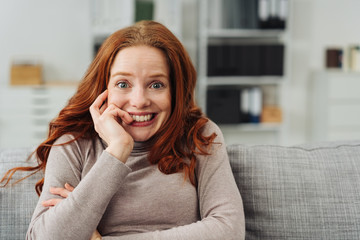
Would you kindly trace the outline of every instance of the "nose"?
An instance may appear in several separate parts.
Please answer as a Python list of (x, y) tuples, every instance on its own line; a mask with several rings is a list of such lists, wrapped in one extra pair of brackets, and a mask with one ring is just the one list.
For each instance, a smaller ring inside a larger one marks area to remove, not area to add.
[(150, 104), (150, 99), (145, 89), (141, 87), (134, 87), (131, 92), (130, 97), (130, 104), (138, 109), (143, 109), (149, 106)]

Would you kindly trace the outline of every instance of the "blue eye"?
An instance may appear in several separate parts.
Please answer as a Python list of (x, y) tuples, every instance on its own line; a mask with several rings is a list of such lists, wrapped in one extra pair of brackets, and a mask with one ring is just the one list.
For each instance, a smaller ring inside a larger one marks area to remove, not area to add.
[(128, 88), (129, 86), (127, 82), (119, 82), (115, 85), (117, 85), (117, 87), (122, 88)]
[(163, 86), (164, 88), (164, 84), (163, 84), (159, 82), (154, 82), (156, 83), (151, 84), (151, 88), (158, 89), (162, 88)]

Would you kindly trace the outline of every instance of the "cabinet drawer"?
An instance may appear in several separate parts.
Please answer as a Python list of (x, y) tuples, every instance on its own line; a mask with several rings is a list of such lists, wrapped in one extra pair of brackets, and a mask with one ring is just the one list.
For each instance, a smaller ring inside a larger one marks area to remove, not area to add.
[(356, 104), (351, 105), (349, 104), (347, 105), (330, 105), (328, 109), (328, 119), (329, 127), (339, 127), (344, 126), (348, 127), (355, 126), (359, 126), (360, 128), (360, 105), (354, 105)]
[(340, 77), (331, 77), (329, 80), (329, 99), (339, 100), (344, 99), (349, 99), (360, 100), (360, 75), (355, 75), (358, 77), (354, 77), (351, 73), (350, 75), (345, 75), (345, 74)]
[(354, 129), (335, 130), (333, 130), (329, 131), (328, 136), (328, 140), (332, 141), (345, 140), (355, 140), (360, 139), (360, 128), (356, 128)]

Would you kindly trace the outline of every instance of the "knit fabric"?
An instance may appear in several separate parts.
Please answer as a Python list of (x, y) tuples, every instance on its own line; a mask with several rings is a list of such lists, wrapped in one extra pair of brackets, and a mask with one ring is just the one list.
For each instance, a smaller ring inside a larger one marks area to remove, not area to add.
[[(147, 159), (148, 152), (142, 144), (136, 144), (125, 165), (104, 150), (106, 146), (99, 138), (89, 140), (81, 139), (69, 144), (53, 147), (49, 156), (45, 174), (45, 181), (43, 190), (31, 221), (27, 235), (27, 239), (89, 239), (94, 230), (98, 229), (104, 239), (243, 239), (245, 230), (244, 217), (242, 201), (231, 170), (222, 134), (214, 123), (208, 122), (203, 134), (208, 135), (214, 132), (218, 135), (210, 150), (211, 155), (198, 155), (196, 168), (197, 188), (192, 185), (182, 172), (168, 175), (160, 172), (157, 165), (151, 165)], [(50, 209), (42, 207), (41, 202), (48, 199), (60, 197), (49, 193), (49, 187), (62, 187), (66, 183), (76, 187), (69, 197)], [(72, 139), (72, 135), (64, 135), (56, 143), (63, 143)]]

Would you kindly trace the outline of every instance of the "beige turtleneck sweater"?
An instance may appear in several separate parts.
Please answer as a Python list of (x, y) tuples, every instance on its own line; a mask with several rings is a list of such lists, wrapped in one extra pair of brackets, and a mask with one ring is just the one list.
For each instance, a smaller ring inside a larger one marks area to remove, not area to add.
[[(96, 228), (105, 239), (173, 239), (202, 240), (209, 239), (243, 239), (245, 235), (244, 213), (241, 199), (232, 174), (222, 134), (217, 126), (210, 121), (206, 126), (204, 134), (209, 135), (214, 132), (219, 136), (214, 141), (221, 144), (213, 144), (208, 156), (198, 155), (196, 168), (197, 188), (184, 178), (184, 173), (166, 175), (159, 171), (157, 165), (152, 165), (148, 162), (146, 144), (136, 143), (133, 151), (125, 164), (104, 151), (105, 147), (100, 138), (89, 140), (82, 139), (62, 146), (52, 147), (46, 168), (44, 187), (27, 233), (27, 239), (65, 239), (88, 240)], [(48, 199), (60, 197), (49, 194), (50, 186), (63, 187), (66, 182), (76, 187), (69, 197), (50, 209), (42, 207), (41, 202)], [(63, 135), (56, 143), (63, 143), (72, 139), (72, 135)]]

